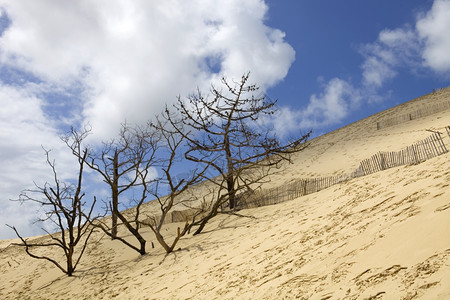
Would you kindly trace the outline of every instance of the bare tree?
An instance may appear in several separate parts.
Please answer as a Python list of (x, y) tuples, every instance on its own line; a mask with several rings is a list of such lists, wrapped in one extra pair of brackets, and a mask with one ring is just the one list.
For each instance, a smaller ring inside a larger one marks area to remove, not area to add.
[[(119, 204), (119, 196), (134, 186), (139, 177), (136, 171), (137, 167), (140, 163), (139, 158), (133, 150), (132, 141), (133, 137), (131, 128), (127, 124), (123, 124), (120, 131), (119, 138), (108, 142), (104, 142), (101, 150), (97, 151), (91, 149), (87, 162), (88, 166), (100, 174), (103, 178), (105, 183), (109, 186), (111, 193), (111, 201), (109, 207), (112, 214), (111, 219), (112, 219), (111, 232), (110, 236), (114, 239), (117, 237), (117, 232)], [(80, 134), (80, 137), (86, 133), (86, 131)], [(130, 179), (129, 175), (132, 173), (134, 173)], [(73, 132), (73, 137), (77, 134)]]
[[(306, 146), (306, 141), (310, 134), (310, 132), (290, 142), (282, 144), (270, 128), (258, 126), (258, 120), (261, 116), (275, 114), (275, 101), (271, 101), (265, 95), (257, 94), (259, 88), (255, 85), (248, 84), (249, 73), (243, 75), (240, 81), (231, 83), (223, 77), (222, 82), (224, 91), (213, 86), (211, 90), (212, 97), (204, 96), (199, 90), (197, 94), (189, 96), (186, 102), (179, 97), (175, 108), (180, 113), (183, 126), (187, 127), (187, 131), (178, 130), (188, 140), (188, 148), (185, 154), (185, 158), (193, 162), (206, 165), (215, 171), (214, 176), (204, 177), (218, 187), (208, 216), (203, 219), (195, 234), (200, 233), (209, 219), (215, 216), (219, 208), (225, 201), (229, 203), (230, 209), (235, 209), (237, 195), (246, 190), (250, 190), (268, 176), (271, 168), (279, 168), (284, 161), (290, 161), (290, 154), (303, 150)], [(179, 128), (178, 122), (171, 122), (174, 128)]]
[[(89, 206), (83, 199), (85, 194), (82, 190), (83, 169), (88, 152), (86, 149), (77, 148), (81, 154), (78, 158), (78, 178), (74, 184), (61, 182), (57, 174), (55, 162), (50, 160), (49, 151), (45, 150), (47, 164), (51, 167), (54, 184), (46, 183), (41, 187), (36, 185), (36, 189), (23, 191), (19, 199), (22, 203), (30, 201), (40, 204), (45, 211), (45, 218), (38, 220), (44, 222), (49, 221), (56, 225), (60, 232), (52, 233), (43, 229), (50, 237), (50, 241), (34, 242), (30, 242), (19, 234), (18, 230), (13, 226), (8, 226), (13, 229), (22, 242), (21, 244), (16, 244), (24, 247), (27, 254), (33, 258), (46, 260), (52, 263), (68, 276), (72, 275), (81, 259), (87, 246), (94, 229), (94, 227), (90, 226), (88, 220), (96, 219), (92, 216), (96, 201), (95, 196), (92, 203)], [(45, 247), (55, 247), (60, 248), (64, 253), (66, 266), (56, 258), (45, 255), (36, 254), (33, 249)], [(88, 211), (83, 210), (87, 205)], [(34, 196), (38, 193), (39, 197)]]
[[(98, 220), (92, 223), (95, 226), (100, 228), (109, 236), (113, 239), (116, 239), (143, 255), (146, 253), (146, 240), (141, 234), (138, 220), (139, 219), (141, 207), (147, 198), (149, 182), (153, 182), (152, 173), (152, 167), (156, 161), (155, 155), (158, 145), (158, 138), (155, 132), (149, 127), (132, 127), (123, 123), (118, 139), (103, 144), (103, 147), (98, 151), (92, 148), (86, 159), (86, 164), (92, 169), (102, 176), (105, 182), (111, 190), (111, 202), (106, 205), (106, 211), (111, 213), (112, 223), (110, 227), (104, 220)], [(128, 191), (132, 191), (137, 197), (132, 204), (135, 206), (130, 209), (122, 211), (119, 206), (121, 203), (119, 197)], [(119, 220), (132, 235), (133, 235), (139, 244), (139, 246), (137, 246), (118, 235)], [(83, 132), (79, 133), (73, 129), (68, 139), (72, 139), (75, 145), (81, 144), (90, 131), (85, 129)], [(78, 147), (72, 147), (72, 151), (75, 156), (79, 157), (84, 154), (78, 151)]]
[[(178, 131), (173, 128), (168, 120), (175, 122), (176, 117), (166, 109), (160, 117), (156, 117), (156, 120), (150, 125), (159, 133), (161, 145), (158, 157), (159, 159), (158, 168), (162, 173), (154, 184), (152, 188), (146, 188), (159, 204), (161, 212), (159, 219), (154, 216), (148, 216), (147, 220), (141, 221), (142, 224), (149, 226), (154, 233), (157, 240), (167, 253), (172, 252), (180, 238), (190, 231), (193, 226), (198, 225), (198, 220), (195, 219), (204, 211), (198, 210), (191, 217), (186, 216), (185, 226), (181, 229), (178, 227), (176, 235), (170, 246), (163, 235), (162, 230), (165, 221), (175, 205), (181, 205), (185, 204), (183, 208), (189, 207), (190, 201), (195, 201), (196, 197), (191, 198), (187, 193), (187, 189), (198, 183), (203, 179), (208, 168), (208, 165), (195, 168), (188, 172), (184, 172), (180, 173), (176, 171), (180, 161), (182, 164), (183, 147), (185, 146), (186, 134), (180, 134), (183, 125), (179, 122), (177, 122)], [(183, 194), (183, 200), (179, 199)]]

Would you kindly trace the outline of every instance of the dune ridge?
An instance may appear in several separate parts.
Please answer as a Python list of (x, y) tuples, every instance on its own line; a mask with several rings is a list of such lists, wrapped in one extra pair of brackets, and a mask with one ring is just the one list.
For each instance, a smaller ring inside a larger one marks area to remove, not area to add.
[[(242, 210), (234, 214), (221, 214), (210, 222), (202, 235), (183, 237), (179, 243), (180, 250), (166, 256), (164, 250), (158, 246), (142, 257), (130, 249), (97, 233), (80, 266), (74, 277), (66, 277), (52, 265), (29, 258), (21, 248), (9, 245), (12, 241), (0, 241), (0, 299), (284, 299), (450, 299), (450, 154), (445, 153), (417, 164), (399, 166), (333, 185), (317, 192), (274, 205)], [(358, 167), (361, 161), (380, 151), (398, 151), (429, 136), (429, 130), (441, 132), (446, 146), (450, 146), (450, 138), (444, 129), (450, 125), (450, 114), (448, 109), (377, 130), (377, 122), (404, 115), (416, 110), (450, 100), (450, 87), (421, 97), (369, 117), (312, 140), (310, 147), (295, 155), (293, 164), (281, 173), (274, 174), (264, 188), (269, 189), (303, 178), (334, 176), (347, 174)], [(174, 235), (180, 223), (167, 224), (167, 235)], [(150, 241), (154, 239), (148, 229), (144, 234)], [(149, 203), (145, 209), (152, 211), (157, 207)]]

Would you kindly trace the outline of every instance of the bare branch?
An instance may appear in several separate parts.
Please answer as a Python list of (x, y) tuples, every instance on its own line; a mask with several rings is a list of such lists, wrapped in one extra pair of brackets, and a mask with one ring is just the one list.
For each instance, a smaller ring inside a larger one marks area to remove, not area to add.
[(275, 110), (275, 102), (263, 95), (257, 93), (259, 88), (255, 85), (248, 83), (250, 73), (242, 75), (240, 82), (232, 81), (222, 78), (223, 90), (212, 85), (210, 98), (199, 91), (188, 97), (186, 102), (179, 98), (175, 108), (180, 117), (166, 110), (166, 118), (172, 127), (187, 140), (187, 149), (184, 155), (187, 160), (214, 170), (213, 175), (202, 174), (203, 179), (216, 185), (216, 195), (210, 207), (211, 211), (202, 220), (196, 233), (200, 233), (209, 218), (214, 217), (223, 203), (227, 201), (231, 210), (236, 209), (236, 201), (238, 193), (258, 187), (273, 170), (281, 167), (283, 162), (290, 162), (290, 155), (304, 149), (310, 133), (286, 144), (282, 144), (270, 128), (258, 127), (256, 122), (261, 115), (272, 115)]
[[(84, 194), (82, 190), (83, 169), (88, 152), (85, 148), (78, 160), (78, 167), (77, 179), (75, 185), (61, 182), (58, 178), (55, 161), (50, 159), (50, 151), (44, 149), (47, 163), (51, 170), (54, 182), (53, 184), (45, 183), (43, 187), (36, 186), (36, 190), (28, 190), (21, 193), (20, 200), (23, 203), (31, 201), (39, 204), (46, 209), (46, 218), (38, 221), (44, 221), (49, 220), (56, 224), (59, 232), (55, 233), (51, 233), (46, 230), (51, 242), (30, 243), (20, 235), (17, 229), (13, 226), (9, 226), (16, 234), (22, 242), (19, 246), (24, 246), (27, 254), (33, 258), (47, 260), (53, 264), (68, 276), (72, 276), (87, 246), (89, 239), (93, 233), (94, 227), (88, 226), (88, 220), (85, 216), (84, 209), (86, 203), (82, 201)], [(66, 266), (65, 267), (56, 259), (49, 256), (43, 256), (33, 253), (32, 249), (42, 247), (59, 247), (64, 253)], [(88, 216), (92, 219), (92, 213), (96, 202), (95, 197), (93, 202), (90, 206)], [(76, 252), (78, 245), (83, 239), (80, 252)], [(28, 194), (34, 194), (40, 197), (34, 197)]]

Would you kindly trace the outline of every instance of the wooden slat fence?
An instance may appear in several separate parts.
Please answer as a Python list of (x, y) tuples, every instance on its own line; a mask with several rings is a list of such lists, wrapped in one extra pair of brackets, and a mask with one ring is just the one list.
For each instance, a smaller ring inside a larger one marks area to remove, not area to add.
[[(427, 138), (403, 149), (396, 152), (379, 152), (368, 159), (361, 161), (357, 169), (348, 174), (336, 176), (325, 177), (305, 179), (299, 179), (276, 188), (259, 190), (243, 194), (237, 203), (237, 207), (244, 208), (258, 207), (280, 203), (323, 190), (329, 187), (352, 179), (388, 169), (405, 165), (413, 165), (448, 152), (442, 138), (441, 134), (436, 132)], [(450, 126), (445, 128), (450, 137)]]
[(257, 190), (252, 193), (246, 193), (246, 196), (241, 197), (237, 205), (240, 208), (246, 208), (257, 207), (275, 204), (295, 199), (295, 198), (317, 192), (337, 184), (348, 180), (348, 175), (340, 175), (338, 176), (334, 176), (305, 179), (299, 179), (279, 187), (269, 189)]
[(448, 152), (440, 133), (434, 133), (433, 135), (402, 150), (397, 152), (380, 152), (368, 159), (363, 160), (361, 163), (361, 167), (365, 176), (367, 175), (387, 169), (404, 165), (410, 165), (417, 164), (426, 160)]
[[(241, 209), (264, 206), (280, 203), (323, 190), (337, 184), (353, 179), (391, 168), (398, 167), (404, 165), (413, 165), (448, 152), (442, 138), (441, 134), (436, 132), (427, 138), (403, 149), (396, 152), (379, 152), (371, 157), (360, 162), (360, 164), (353, 172), (342, 175), (316, 178), (300, 179), (287, 183), (281, 186), (269, 189), (261, 189), (249, 192), (245, 192), (238, 196), (237, 203), (237, 207)], [(188, 209), (180, 211), (173, 211), (167, 217), (165, 223), (174, 222), (184, 222), (186, 218), (194, 215), (199, 210), (193, 209)], [(445, 129), (450, 138), (450, 125)]]
[(377, 122), (377, 130), (387, 127), (393, 126), (402, 123), (430, 115), (446, 110), (450, 108), (450, 101), (444, 101), (446, 102), (437, 103), (412, 112), (407, 114), (401, 115), (388, 119)]

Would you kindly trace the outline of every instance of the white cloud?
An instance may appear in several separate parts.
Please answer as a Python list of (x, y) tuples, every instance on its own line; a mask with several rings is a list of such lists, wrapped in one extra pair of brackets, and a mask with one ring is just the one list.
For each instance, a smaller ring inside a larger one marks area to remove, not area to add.
[(425, 43), (425, 47), (423, 51), (422, 56), (425, 61), (425, 65), (438, 72), (450, 72), (450, 2), (449, 0), (435, 0), (435, 1), (430, 11), (416, 22), (416, 29), (419, 36)]
[(301, 128), (314, 128), (336, 124), (342, 121), (349, 113), (352, 110), (359, 104), (360, 98), (359, 92), (353, 88), (353, 86), (348, 82), (338, 78), (334, 78), (324, 85), (324, 91), (318, 95), (314, 94), (311, 97), (308, 105), (302, 113), (302, 120), (300, 124)]
[[(57, 138), (62, 126), (89, 121), (98, 139), (106, 139), (116, 134), (121, 122), (136, 123), (147, 120), (159, 112), (166, 102), (175, 101), (178, 95), (184, 96), (199, 87), (206, 90), (224, 74), (229, 78), (239, 78), (244, 72), (252, 71), (252, 80), (266, 89), (285, 77), (295, 57), (295, 51), (284, 40), (284, 33), (263, 23), (268, 8), (263, 0), (231, 1), (178, 0), (156, 1), (88, 1), (30, 1), (0, 0), (0, 10), (12, 21), (0, 37), (0, 68), (10, 70), (11, 79), (0, 74), (1, 118), (1, 132), (0, 151), (2, 158), (1, 208), (8, 212), (8, 217), (1, 212), (2, 223), (12, 221), (25, 210), (16, 209), (7, 199), (14, 198), (37, 178), (43, 178), (48, 172), (40, 144), (55, 149), (56, 160), (61, 166), (70, 165), (70, 159)], [(0, 238), (6, 234), (0, 228)]]
[(281, 107), (273, 117), (262, 121), (270, 123), (279, 136), (284, 137), (298, 128), (318, 128), (340, 123), (351, 113), (357, 109), (362, 101), (372, 104), (383, 100), (389, 92), (384, 92), (385, 96), (380, 96), (380, 90), (402, 72), (420, 73), (422, 71), (444, 72), (449, 70), (450, 54), (450, 0), (435, 0), (430, 11), (418, 17), (415, 26), (408, 24), (392, 29), (387, 28), (381, 31), (375, 41), (361, 46), (360, 53), (363, 57), (363, 61), (361, 65), (361, 85), (352, 85), (350, 81), (339, 78), (333, 78), (321, 86), (321, 92), (312, 95), (306, 107), (299, 109), (288, 107)]
[(381, 87), (387, 82), (397, 76), (399, 69), (407, 67), (407, 68), (414, 69), (420, 66), (420, 48), (421, 44), (417, 36), (416, 32), (405, 26), (405, 28), (398, 28), (393, 30), (385, 29), (379, 33), (378, 39), (373, 43), (364, 45), (360, 50), (365, 59), (361, 67), (363, 71), (362, 78), (364, 86), (369, 89), (376, 89)]
[(356, 89), (347, 81), (337, 78), (333, 78), (322, 85), (323, 91), (318, 94), (314, 94), (310, 97), (308, 105), (301, 110), (289, 107), (279, 107), (278, 111), (272, 116), (264, 118), (261, 122), (265, 124), (270, 124), (279, 137), (283, 139), (289, 136), (292, 132), (296, 132), (300, 129), (308, 129), (317, 128), (334, 125), (341, 122), (353, 111), (359, 107), (361, 99), (360, 91)]
[(425, 14), (420, 14), (414, 27), (407, 25), (400, 28), (392, 29), (385, 29), (380, 32), (377, 40), (373, 43), (367, 44), (363, 46), (361, 52), (365, 58), (365, 60), (362, 65), (363, 75), (363, 83), (367, 89), (376, 89), (382, 87), (385, 83), (397, 76), (399, 70), (405, 69), (416, 72), (424, 67), (438, 73), (444, 73), (450, 71), (450, 33), (450, 0), (435, 0), (431, 9)]
[(0, 107), (0, 151), (1, 155), (0, 166), (0, 191), (1, 195), (0, 202), (0, 237), (12, 236), (13, 232), (3, 224), (15, 225), (26, 235), (41, 233), (38, 228), (29, 226), (37, 217), (36, 211), (39, 207), (35, 205), (26, 205), (20, 206), (18, 202), (11, 202), (10, 199), (18, 199), (21, 191), (27, 188), (33, 188), (33, 182), (41, 186), (47, 181), (51, 180), (45, 160), (45, 154), (40, 145), (51, 151), (52, 156), (56, 161), (60, 171), (60, 179), (71, 178), (72, 160), (68, 154), (58, 136), (57, 130), (42, 112), (42, 100), (17, 89), (0, 84), (0, 97), (2, 105)]
[[(244, 72), (252, 71), (252, 79), (265, 88), (273, 85), (284, 77), (294, 59), (295, 52), (283, 39), (284, 35), (281, 31), (267, 27), (262, 23), (268, 7), (261, 0), (243, 1), (172, 1), (155, 2), (141, 1), (84, 1), (66, 2), (41, 1), (29, 3), (10, 1), (4, 4), (7, 14), (13, 21), (12, 26), (5, 32), (0, 41), (2, 63), (26, 70), (43, 80), (69, 86), (75, 80), (81, 80), (88, 89), (82, 104), (84, 116), (93, 126), (94, 132), (101, 136), (110, 136), (115, 133), (121, 121), (125, 119), (137, 122), (146, 120), (158, 112), (166, 102), (174, 100), (176, 96), (186, 94), (199, 87), (208, 89), (210, 83), (224, 74), (231, 78), (239, 78)], [(207, 64), (216, 60), (216, 70)], [(220, 68), (220, 74), (216, 74), (217, 68)]]
[(397, 73), (392, 66), (382, 59), (375, 56), (371, 56), (366, 59), (362, 66), (363, 71), (362, 75), (364, 83), (367, 86), (374, 87), (378, 88), (382, 86), (386, 81), (395, 77)]
[[(315, 128), (339, 123), (353, 111), (357, 108), (360, 101), (365, 101), (369, 103), (374, 103), (386, 98), (379, 95), (379, 90), (402, 72), (419, 73), (423, 71), (431, 71), (441, 75), (450, 71), (450, 0), (435, 0), (431, 9), (425, 14), (418, 16), (415, 26), (406, 24), (400, 28), (382, 30), (375, 41), (361, 46), (360, 52), (364, 58), (361, 67), (361, 85), (355, 87), (345, 80), (336, 77), (322, 87), (322, 92), (317, 95), (312, 95), (305, 109), (296, 111), (291, 110), (281, 111), (278, 115), (279, 121), (273, 121), (275, 125), (279, 123), (285, 126), (278, 126), (280, 130), (297, 126)], [(288, 125), (281, 120), (292, 120)]]

